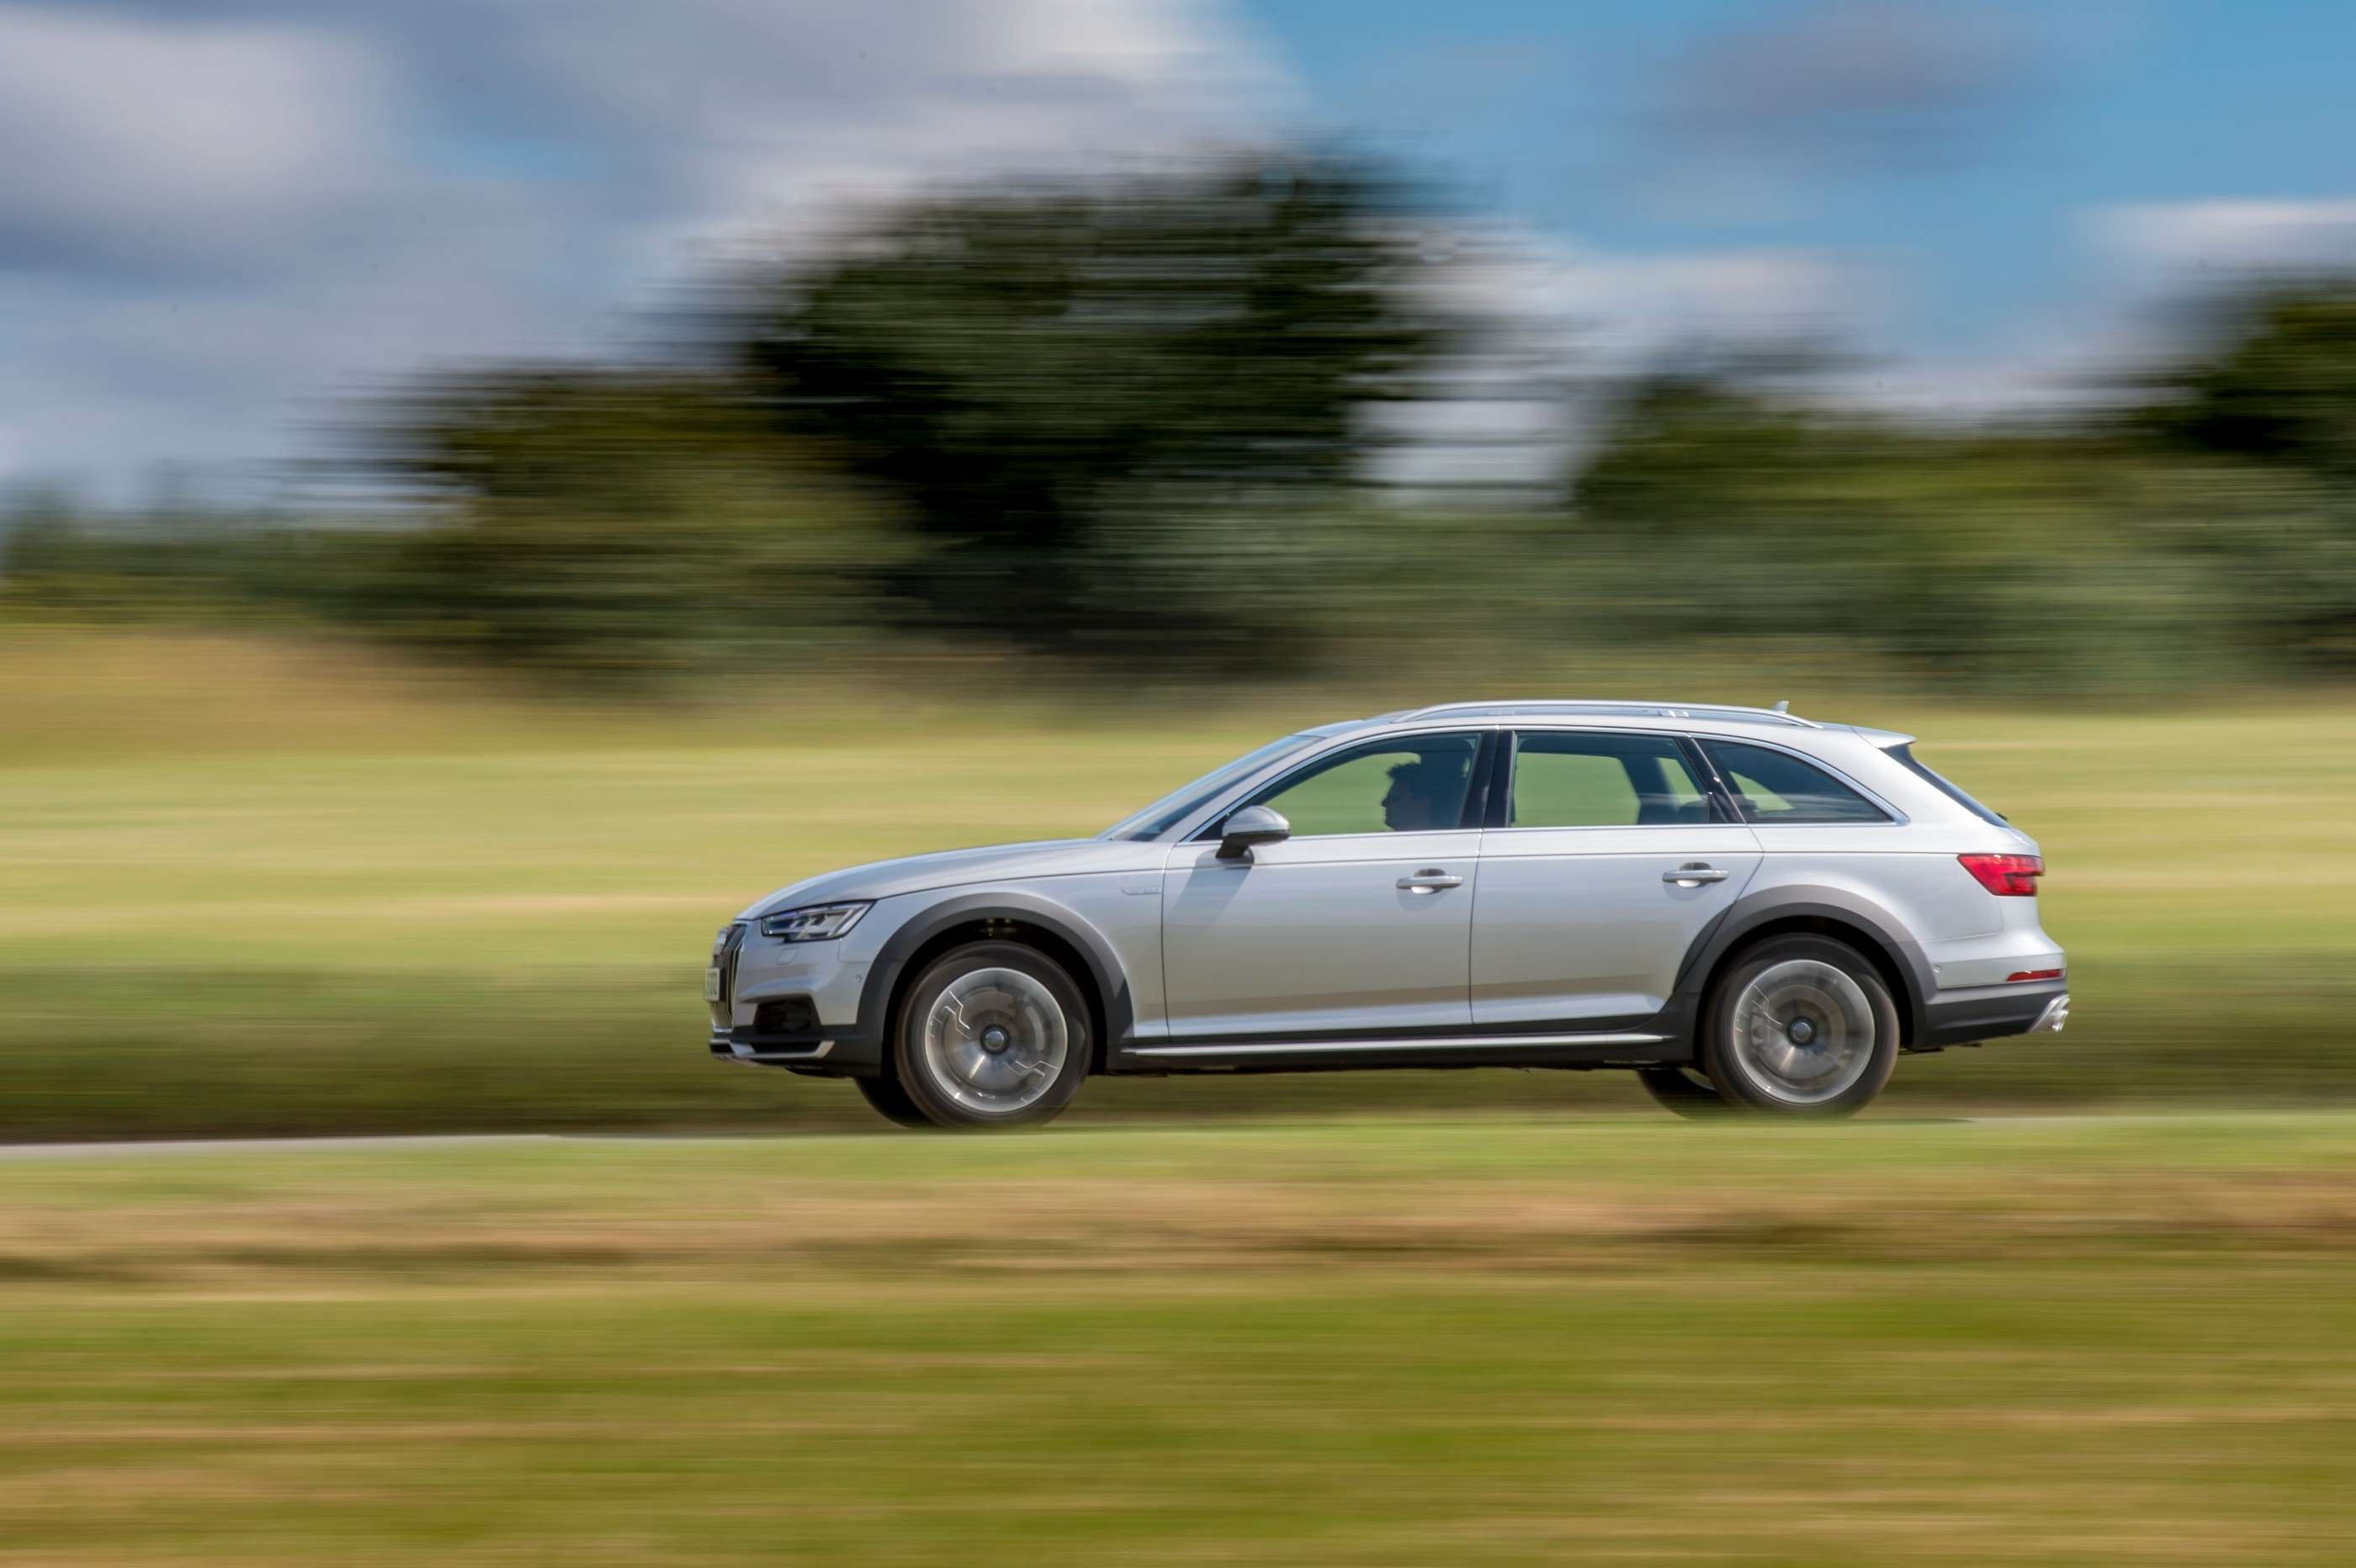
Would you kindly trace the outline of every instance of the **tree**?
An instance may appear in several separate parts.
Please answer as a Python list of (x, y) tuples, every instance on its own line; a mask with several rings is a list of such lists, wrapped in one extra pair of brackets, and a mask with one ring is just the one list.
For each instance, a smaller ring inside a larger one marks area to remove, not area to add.
[(1796, 404), (1708, 379), (1667, 379), (1636, 389), (1575, 487), (1571, 517), (1587, 596), (1633, 637), (1650, 630), (1683, 642), (1730, 637), (1754, 655), (1776, 645), (1876, 650), (1889, 664), (1954, 684), (2027, 687), (2166, 684), (2219, 667), (2254, 607), (2186, 541), (2157, 498), (2198, 483), (2206, 500), (2254, 505), (2249, 488), (2094, 432), (1951, 432)]
[(2264, 594), (2264, 639), (2276, 653), (2303, 665), (2341, 671), (2356, 665), (2356, 277), (2265, 287), (2219, 302), (2214, 312), (2228, 328), (2210, 351), (2187, 357), (2149, 378), (2136, 422), (2166, 448), (2237, 472), (2233, 496), (2250, 504), (2219, 506), (2199, 519), (2197, 540), (2224, 571), (2253, 581)]
[(1219, 528), (1355, 481), (1375, 440), (1362, 413), (1370, 401), (1393, 397), (1437, 343), (1440, 327), (1407, 290), (1416, 260), (1396, 226), (1399, 190), (1352, 167), (1269, 162), (1096, 188), (955, 197), (896, 211), (816, 272), (779, 282), (744, 329), (744, 361), (780, 427), (825, 441), (856, 473), (894, 495), (929, 546), (899, 580), (935, 624), (1051, 647), (1122, 648), (1165, 657), (1181, 633), (1192, 646), (1250, 646), (1279, 630), (1248, 583), (1223, 574)]
[(2302, 467), (2341, 482), (2356, 481), (2356, 279), (2267, 289), (2226, 303), (2221, 312), (2231, 328), (2218, 349), (2169, 367), (2150, 380), (2145, 421), (2167, 441), (2202, 451)]
[(424, 384), (397, 400), (369, 430), (371, 463), (401, 478), (422, 500), (423, 525), (383, 537), (351, 586), (354, 613), (419, 639), (561, 675), (627, 680), (682, 667), (701, 647), (734, 637), (792, 642), (854, 620), (867, 572), (892, 559), (892, 540), (869, 505), (792, 443), (780, 441), (727, 382), (650, 371), (517, 368)]

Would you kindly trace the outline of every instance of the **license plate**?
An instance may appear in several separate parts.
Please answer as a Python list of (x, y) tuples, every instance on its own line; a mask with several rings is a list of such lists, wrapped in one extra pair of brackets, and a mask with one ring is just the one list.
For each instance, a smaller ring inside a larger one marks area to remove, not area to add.
[(721, 1000), (722, 973), (718, 966), (714, 965), (707, 968), (704, 979), (704, 998), (708, 1003)]

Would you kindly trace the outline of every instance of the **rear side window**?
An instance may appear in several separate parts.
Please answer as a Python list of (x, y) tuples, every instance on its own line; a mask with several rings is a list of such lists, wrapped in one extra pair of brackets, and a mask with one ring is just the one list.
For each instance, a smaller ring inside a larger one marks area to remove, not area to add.
[(1887, 821), (1885, 812), (1820, 768), (1783, 752), (1733, 741), (1706, 741), (1700, 742), (1731, 791), (1745, 819), (1763, 826)]
[(2001, 827), (2009, 827), (2008, 820), (1991, 808), (1982, 804), (1914, 756), (1910, 744), (1891, 748), (1888, 753), (1918, 776), (1956, 803), (1988, 823)]
[(1664, 826), (1710, 821), (1708, 797), (1693, 775), (1675, 741), (1667, 737), (1527, 731), (1517, 738), (1506, 825), (1524, 827)]

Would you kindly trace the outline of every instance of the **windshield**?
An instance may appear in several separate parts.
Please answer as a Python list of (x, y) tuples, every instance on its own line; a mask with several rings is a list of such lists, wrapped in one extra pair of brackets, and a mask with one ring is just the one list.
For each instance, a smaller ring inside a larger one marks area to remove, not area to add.
[(1318, 739), (1313, 733), (1302, 732), (1289, 735), (1248, 752), (1173, 792), (1105, 830), (1098, 837), (1102, 839), (1141, 841), (1155, 838), (1209, 801), (1231, 784), (1269, 763)]

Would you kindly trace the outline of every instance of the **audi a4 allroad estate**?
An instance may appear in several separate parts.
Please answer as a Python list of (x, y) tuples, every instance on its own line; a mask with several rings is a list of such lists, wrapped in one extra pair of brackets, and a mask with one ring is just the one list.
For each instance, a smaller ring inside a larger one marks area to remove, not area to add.
[(1911, 736), (1748, 708), (1579, 700), (1459, 702), (1302, 730), (1239, 757), (1092, 837), (888, 859), (810, 879), (761, 899), (719, 932), (704, 978), (713, 1056), (852, 1082), (875, 1109), (901, 1125), (980, 1127), (1043, 1122), (1068, 1104), (1088, 1075), (1490, 1066), (1633, 1070), (1662, 1104), (1683, 1115), (1847, 1115), (1875, 1099), (1901, 1054), (2063, 1028), (2069, 1008), (2064, 955), (2038, 921), (2039, 846), (1913, 756)]

